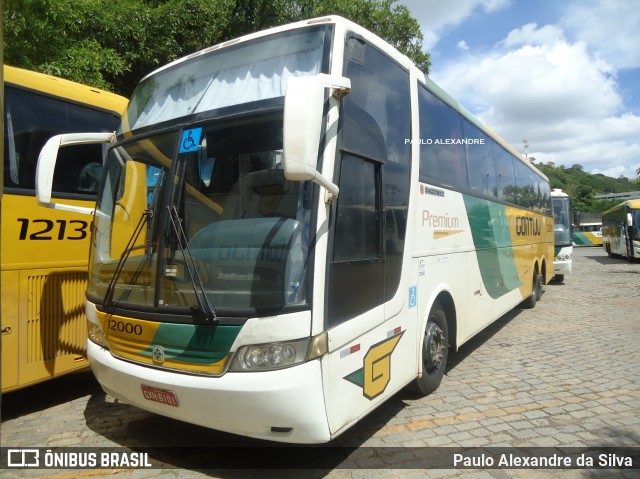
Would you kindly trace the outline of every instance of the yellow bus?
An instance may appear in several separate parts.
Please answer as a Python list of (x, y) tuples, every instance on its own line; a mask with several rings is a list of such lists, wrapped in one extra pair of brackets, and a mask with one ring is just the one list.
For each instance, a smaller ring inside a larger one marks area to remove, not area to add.
[(625, 257), (631, 261), (631, 260), (640, 258), (640, 199), (631, 199), (623, 202), (606, 211), (602, 215), (602, 245), (609, 256), (616, 256)]
[(48, 177), (61, 147), (71, 142), (101, 142), (109, 146), (94, 222), (87, 295), (88, 355), (96, 378), (110, 395), (149, 411), (223, 431), (292, 444), (329, 442), (409, 383), (422, 395), (435, 391), (443, 378), (449, 354), (519, 303), (532, 308), (553, 275), (553, 219), (549, 179), (426, 77), (410, 60), (374, 34), (343, 18), (331, 16), (274, 28), (192, 54), (149, 75), (136, 88), (116, 138), (106, 134), (62, 135), (47, 142), (38, 165), (38, 196), (42, 203), (62, 207), (50, 198)]
[[(35, 176), (38, 155), (45, 142), (56, 134), (75, 131), (115, 131), (126, 106), (126, 98), (63, 79), (4, 65), (4, 193), (2, 201), (1, 290), (2, 392), (10, 391), (88, 366), (86, 355), (86, 320), (84, 309), (91, 222), (89, 217), (81, 214), (44, 208), (37, 203), (35, 196)], [(90, 209), (94, 207), (104, 152), (100, 146), (83, 146), (69, 148), (60, 159), (53, 181), (54, 195), (73, 205)]]
[(574, 227), (573, 236), (573, 242), (575, 246), (602, 246), (602, 222), (586, 222), (578, 224)]

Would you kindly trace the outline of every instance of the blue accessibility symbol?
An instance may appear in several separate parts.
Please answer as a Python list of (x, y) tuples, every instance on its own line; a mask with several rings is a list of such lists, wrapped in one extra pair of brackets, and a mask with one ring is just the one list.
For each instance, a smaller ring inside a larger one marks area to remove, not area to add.
[(409, 289), (408, 308), (412, 308), (417, 306), (417, 287), (412, 285)]
[(196, 129), (185, 130), (182, 135), (180, 146), (179, 153), (184, 153), (188, 152), (197, 151), (199, 146), (202, 128), (194, 128)]

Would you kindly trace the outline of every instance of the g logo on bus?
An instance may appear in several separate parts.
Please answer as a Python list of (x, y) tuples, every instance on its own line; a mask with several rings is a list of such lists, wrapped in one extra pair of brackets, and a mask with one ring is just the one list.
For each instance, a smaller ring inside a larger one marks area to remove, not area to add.
[(165, 355), (164, 350), (161, 346), (154, 346), (153, 349), (153, 358), (154, 362), (162, 364), (163, 363), (165, 359)]
[(363, 388), (363, 394), (367, 399), (371, 400), (382, 394), (385, 390), (389, 383), (391, 378), (391, 355), (404, 333), (404, 330), (386, 339), (373, 345), (368, 351), (363, 360), (363, 368), (359, 369), (342, 378), (358, 386)]

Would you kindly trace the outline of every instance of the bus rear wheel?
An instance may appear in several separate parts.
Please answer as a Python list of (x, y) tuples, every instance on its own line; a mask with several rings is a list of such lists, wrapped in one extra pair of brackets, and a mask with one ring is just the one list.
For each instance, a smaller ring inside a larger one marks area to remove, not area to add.
[(448, 355), (448, 348), (449, 342), (447, 320), (445, 312), (440, 303), (436, 302), (430, 311), (426, 327), (421, 351), (422, 373), (414, 382), (414, 389), (422, 395), (428, 395), (437, 389), (441, 382), (445, 372)]
[(533, 309), (536, 305), (538, 300), (541, 298), (543, 286), (543, 277), (539, 274), (537, 269), (534, 270), (532, 290), (531, 295), (524, 302), (524, 307), (528, 309)]

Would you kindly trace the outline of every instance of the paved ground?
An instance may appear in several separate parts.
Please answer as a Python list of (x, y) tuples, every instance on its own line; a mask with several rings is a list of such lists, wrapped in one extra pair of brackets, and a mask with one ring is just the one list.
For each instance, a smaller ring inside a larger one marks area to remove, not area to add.
[[(438, 392), (424, 399), (403, 391), (334, 442), (344, 456), (352, 452), (350, 462), (324, 461), (325, 469), (305, 472), (285, 470), (285, 475), (342, 478), (379, 477), (546, 477), (561, 475), (565, 477), (640, 477), (639, 470), (614, 471), (577, 469), (558, 471), (507, 469), (404, 469), (421, 464), (419, 454), (432, 452), (434, 447), (608, 447), (640, 448), (640, 264), (607, 258), (599, 248), (576, 249), (573, 274), (562, 284), (547, 285), (543, 298), (533, 310), (513, 310), (450, 357), (448, 372)], [(264, 444), (155, 416), (106, 396), (89, 373), (84, 373), (2, 396), (1, 447), (36, 447), (187, 446), (150, 454), (151, 458), (178, 468), (158, 470), (0, 470), (0, 477), (123, 477), (127, 478), (246, 477), (265, 477), (266, 473), (234, 470), (196, 471), (186, 458), (200, 454), (195, 446), (231, 444), (240, 447)], [(292, 456), (283, 450), (272, 452), (275, 458), (308, 457), (307, 451), (296, 451), (302, 456)], [(392, 452), (392, 464), (385, 463), (387, 450)], [(256, 459), (254, 448), (246, 464)], [(327, 454), (327, 449), (319, 449), (319, 455)], [(359, 467), (345, 469), (345, 464)]]

